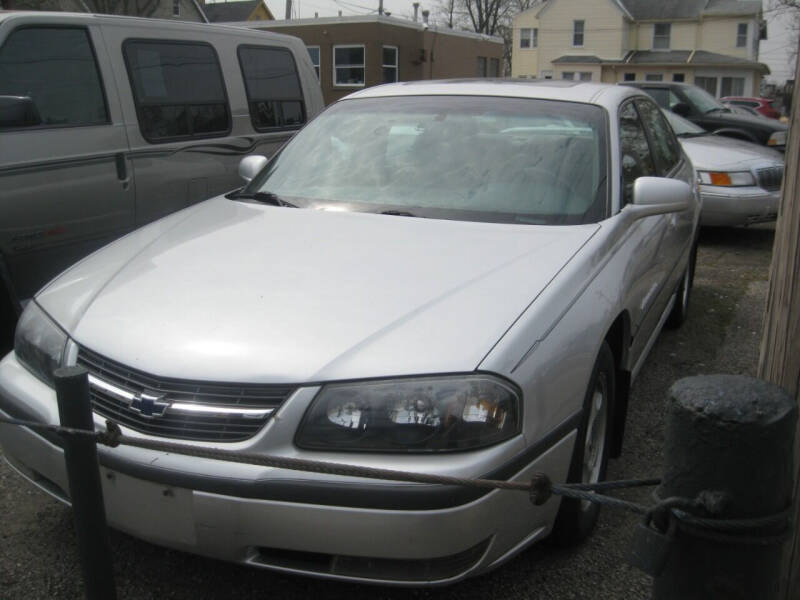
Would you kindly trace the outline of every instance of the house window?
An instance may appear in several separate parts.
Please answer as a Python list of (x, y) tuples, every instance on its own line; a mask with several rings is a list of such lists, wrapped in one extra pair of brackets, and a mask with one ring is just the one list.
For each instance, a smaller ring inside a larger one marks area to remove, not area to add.
[(302, 90), (297, 70), (292, 53), (284, 48), (256, 46), (238, 46), (238, 56), (244, 82), (252, 122), (255, 129), (261, 131), (278, 127), (296, 127), (305, 122), (305, 110)]
[(721, 90), (720, 95), (721, 97), (732, 96), (744, 96), (744, 87), (745, 79), (742, 77), (723, 77), (721, 80)]
[(180, 0), (173, 0), (173, 16), (180, 16)]
[(123, 53), (131, 83), (141, 133), (148, 142), (157, 143), (180, 139), (213, 137), (225, 135), (231, 130), (231, 120), (223, 77), (216, 51), (209, 43), (177, 40), (128, 40), (123, 43)]
[(747, 43), (748, 31), (748, 23), (740, 23), (737, 27), (737, 32), (736, 47), (746, 47)]
[(398, 81), (398, 48), (394, 46), (383, 46), (382, 53), (383, 83), (393, 83)]
[(627, 72), (629, 73), (624, 73), (623, 77), (623, 81), (635, 81), (636, 79), (636, 75), (635, 73)]
[(536, 48), (538, 45), (538, 28), (521, 28), (520, 31), (520, 48)]
[(581, 72), (580, 71), (579, 76), (580, 81), (592, 81), (592, 73), (590, 72)]
[(553, 74), (552, 70), (543, 70), (541, 73), (542, 78), (547, 80), (548, 79), (553, 79)]
[(573, 46), (578, 47), (582, 47), (584, 44), (584, 20), (574, 20), (573, 23)]
[(489, 77), (499, 77), (499, 70), (500, 60), (497, 58), (489, 58)]
[(487, 61), (486, 57), (482, 57), (478, 56), (477, 59), (477, 77), (487, 77)]
[(562, 72), (562, 79), (565, 80), (574, 80), (575, 78), (575, 72)]
[(710, 94), (716, 97), (717, 95), (717, 77), (708, 77), (696, 76), (694, 82), (697, 86), (702, 88)]
[(675, 82), (684, 82), (685, 80), (685, 75), (682, 73), (674, 73), (672, 77), (672, 81)]
[(318, 81), (320, 77), (320, 46), (308, 46), (307, 49), (316, 73)]
[(334, 58), (334, 85), (345, 87), (363, 87), (365, 84), (365, 49), (363, 45), (344, 45), (340, 46), (334, 46), (333, 50)]
[(671, 24), (667, 23), (656, 23), (654, 26), (653, 45), (653, 49), (670, 49), (670, 42)]
[(663, 75), (661, 74), (646, 74), (645, 77), (645, 81), (658, 82), (663, 81)]

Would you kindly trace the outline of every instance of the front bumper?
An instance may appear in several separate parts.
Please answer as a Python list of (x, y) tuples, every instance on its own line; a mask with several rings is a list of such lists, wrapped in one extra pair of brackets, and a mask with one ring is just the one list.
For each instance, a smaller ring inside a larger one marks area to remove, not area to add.
[(728, 188), (717, 186), (699, 185), (702, 200), (701, 225), (706, 226), (735, 226), (748, 225), (776, 220), (780, 198), (780, 191), (769, 192), (759, 187), (732, 187)]
[[(296, 573), (340, 579), (404, 585), (428, 585), (450, 583), (491, 569), (550, 531), (559, 502), (553, 498), (540, 508), (532, 506), (526, 494), (506, 491), (474, 492), (438, 486), (369, 481), (354, 478), (309, 474), (174, 455), (122, 446), (114, 449), (99, 446), (98, 450), (107, 520), (112, 527), (157, 544), (218, 559)], [(48, 439), (26, 428), (0, 425), (0, 441), (9, 464), (33, 483), (64, 502), (69, 502), (63, 452), (56, 439)], [(521, 436), (491, 449), (442, 457), (336, 456), (336, 461), (464, 476), (483, 476), (491, 463), (508, 465), (507, 456), (531, 456)], [(0, 414), (52, 423), (59, 422), (54, 391), (29, 374), (11, 353), (0, 364)], [(534, 471), (544, 471), (557, 481), (564, 479), (576, 434), (570, 427), (506, 479), (528, 480)], [(295, 423), (302, 415), (308, 403), (293, 397), (258, 436), (270, 439), (270, 453), (328, 460), (332, 457), (297, 450), (291, 443)], [(313, 399), (316, 388), (297, 391)], [(230, 449), (245, 443), (218, 445)]]

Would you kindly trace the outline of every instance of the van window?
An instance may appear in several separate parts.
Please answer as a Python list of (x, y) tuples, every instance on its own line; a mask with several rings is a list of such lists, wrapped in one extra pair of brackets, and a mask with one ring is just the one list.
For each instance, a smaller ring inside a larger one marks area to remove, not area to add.
[(103, 89), (92, 46), (87, 31), (81, 28), (32, 27), (19, 29), (11, 33), (0, 50), (0, 96), (14, 96), (26, 98), (25, 119), (5, 120), (6, 128), (25, 126), (53, 127), (62, 126), (82, 126), (106, 124), (109, 120)]
[(277, 127), (292, 127), (301, 125), (306, 119), (302, 91), (296, 66), (291, 53), (288, 49), (253, 46), (238, 46), (238, 56), (245, 84), (251, 118), (254, 128), (259, 131)]
[(230, 132), (231, 122), (224, 82), (216, 54), (212, 46), (201, 42), (127, 40), (122, 47), (133, 91), (141, 133), (148, 142), (156, 143), (188, 138), (216, 137)]

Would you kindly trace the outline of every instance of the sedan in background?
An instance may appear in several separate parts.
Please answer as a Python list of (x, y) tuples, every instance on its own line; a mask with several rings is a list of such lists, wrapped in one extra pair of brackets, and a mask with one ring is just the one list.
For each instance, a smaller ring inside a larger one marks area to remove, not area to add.
[[(243, 189), (187, 208), (130, 234), (80, 262), (35, 295), (19, 322), (14, 350), (0, 362), (0, 415), (58, 423), (52, 371), (61, 364), (87, 368), (96, 425), (115, 420), (127, 435), (255, 453), (463, 477), (524, 481), (541, 472), (557, 482), (596, 482), (604, 479), (608, 458), (619, 455), (630, 387), (663, 325), (678, 327), (688, 315), (699, 215), (694, 169), (655, 103), (638, 89), (576, 82), (486, 81), (400, 83), (363, 89), (330, 106), (273, 156), (244, 158), (239, 172), (249, 182)], [(491, 570), (550, 532), (562, 542), (577, 542), (591, 533), (599, 505), (554, 497), (535, 507), (525, 493), (391, 482), (203, 459), (125, 446), (98, 449), (109, 525), (164, 546), (258, 567), (329, 578), (415, 586), (449, 583)], [(57, 436), (0, 425), (4, 455), (26, 479), (67, 503), (69, 499), (63, 452)]]
[(766, 117), (774, 119), (779, 119), (781, 115), (779, 110), (775, 108), (775, 100), (769, 98), (755, 97), (724, 97), (719, 100), (727, 104), (749, 108)]
[(701, 224), (705, 226), (742, 226), (776, 220), (784, 169), (784, 154), (757, 144), (710, 134), (691, 122), (669, 111), (663, 112), (682, 144), (684, 150), (692, 161), (697, 172), (702, 203)]

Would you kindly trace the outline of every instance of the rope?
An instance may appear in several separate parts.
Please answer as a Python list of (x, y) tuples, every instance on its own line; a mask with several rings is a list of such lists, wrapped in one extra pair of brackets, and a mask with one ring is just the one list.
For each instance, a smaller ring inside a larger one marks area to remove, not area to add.
[[(67, 436), (90, 438), (97, 443), (111, 447), (123, 445), (149, 450), (191, 456), (199, 458), (307, 472), (412, 483), (461, 486), (479, 489), (495, 489), (527, 492), (535, 505), (544, 504), (553, 494), (563, 497), (621, 509), (644, 516), (645, 524), (649, 526), (652, 520), (658, 529), (665, 531), (670, 519), (675, 519), (679, 527), (690, 534), (720, 542), (769, 544), (783, 542), (791, 532), (791, 507), (777, 513), (760, 517), (737, 519), (721, 519), (710, 516), (719, 512), (722, 505), (720, 493), (703, 491), (694, 499), (677, 497), (664, 499), (652, 507), (599, 493), (619, 489), (658, 485), (661, 481), (657, 478), (624, 480), (592, 483), (553, 483), (545, 473), (533, 473), (530, 481), (510, 481), (437, 475), (296, 458), (249, 453), (126, 436), (115, 422), (107, 421), (107, 431), (91, 431), (4, 417), (0, 415), (0, 423), (56, 433)], [(758, 530), (782, 526), (782, 532), (761, 535)]]

